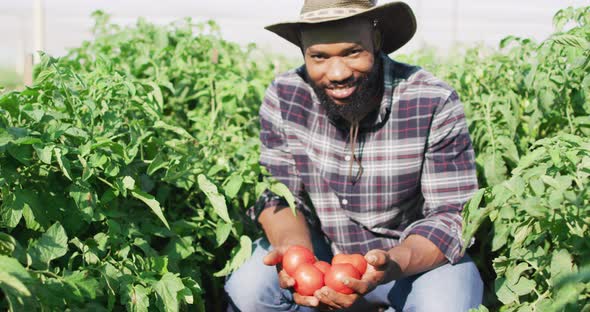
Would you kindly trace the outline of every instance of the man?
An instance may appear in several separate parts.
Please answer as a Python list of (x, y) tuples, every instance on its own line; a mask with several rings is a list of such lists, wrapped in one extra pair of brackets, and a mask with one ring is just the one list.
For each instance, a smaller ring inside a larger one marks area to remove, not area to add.
[[(278, 76), (270, 86), (260, 110), (261, 134), (261, 162), (274, 177), (286, 185), (295, 196), (299, 214), (292, 214), (284, 199), (266, 191), (254, 213), (266, 236), (255, 243), (253, 257), (228, 279), (225, 288), (230, 300), (230, 310), (249, 311), (306, 311), (325, 310), (368, 311), (377, 307), (385, 307), (392, 311), (466, 311), (481, 304), (482, 282), (474, 263), (463, 253), (461, 208), (477, 188), (473, 151), (461, 103), (453, 89), (422, 69), (393, 61), (387, 56), (410, 40), (416, 29), (415, 18), (409, 6), (400, 2), (378, 6), (370, 0), (305, 0), (300, 21), (271, 25), (266, 28), (300, 47), (304, 56), (305, 66)], [(281, 256), (290, 245), (302, 245), (314, 250), (315, 256), (328, 262), (335, 253), (362, 253), (370, 265), (360, 280), (350, 278), (342, 281), (355, 291), (352, 295), (340, 294), (325, 286), (310, 296), (302, 296), (291, 291), (295, 281), (280, 268)]]

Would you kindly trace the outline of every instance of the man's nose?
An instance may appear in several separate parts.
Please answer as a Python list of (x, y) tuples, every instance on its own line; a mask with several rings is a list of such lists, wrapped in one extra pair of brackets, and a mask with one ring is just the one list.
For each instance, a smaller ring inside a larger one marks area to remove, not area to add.
[(341, 58), (336, 57), (332, 59), (327, 71), (326, 76), (330, 82), (335, 83), (343, 83), (349, 81), (352, 76), (353, 76), (353, 72)]

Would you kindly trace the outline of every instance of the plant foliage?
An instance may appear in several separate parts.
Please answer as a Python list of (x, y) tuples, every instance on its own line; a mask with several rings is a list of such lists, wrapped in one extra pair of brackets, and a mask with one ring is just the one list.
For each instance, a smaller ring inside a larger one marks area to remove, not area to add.
[(0, 287), (5, 296), (0, 306), (14, 310), (85, 310), (174, 311), (190, 305), (190, 310), (221, 310), (223, 277), (240, 265), (250, 255), (252, 227), (247, 227), (242, 215), (270, 182), (258, 178), (263, 173), (258, 163), (257, 108), (274, 71), (270, 63), (254, 59), (252, 47), (245, 49), (221, 39), (215, 23), (195, 24), (189, 20), (168, 26), (156, 26), (141, 20), (133, 27), (121, 28), (108, 22), (108, 16), (96, 12), (95, 41), (87, 42), (60, 59), (44, 55), (36, 73), (35, 84), (23, 91), (6, 93), (0, 97), (0, 267)]

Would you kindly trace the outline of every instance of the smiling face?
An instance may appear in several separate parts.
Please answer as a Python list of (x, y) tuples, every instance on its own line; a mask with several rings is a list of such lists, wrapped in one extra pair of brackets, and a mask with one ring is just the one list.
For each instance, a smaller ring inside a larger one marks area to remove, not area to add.
[(320, 101), (332, 117), (341, 117), (352, 123), (360, 120), (379, 105), (382, 94), (382, 82), (381, 63), (377, 53), (379, 44), (372, 23), (366, 19), (354, 18), (339, 22), (327, 23), (305, 27), (302, 31), (302, 41), (306, 68), (308, 77)]

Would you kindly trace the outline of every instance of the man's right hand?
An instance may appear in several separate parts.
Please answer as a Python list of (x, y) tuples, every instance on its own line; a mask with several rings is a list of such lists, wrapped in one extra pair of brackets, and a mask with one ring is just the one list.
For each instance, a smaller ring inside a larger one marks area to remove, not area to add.
[(284, 289), (288, 289), (293, 292), (293, 297), (296, 304), (305, 306), (316, 307), (320, 304), (319, 300), (313, 296), (303, 296), (293, 291), (292, 286), (293, 288), (295, 284), (295, 280), (290, 276), (287, 273), (282, 267), (281, 263), (284, 252), (289, 248), (287, 247), (283, 248), (278, 248), (271, 251), (264, 257), (263, 261), (265, 265), (270, 266), (276, 266), (279, 278), (279, 283), (280, 287)]

